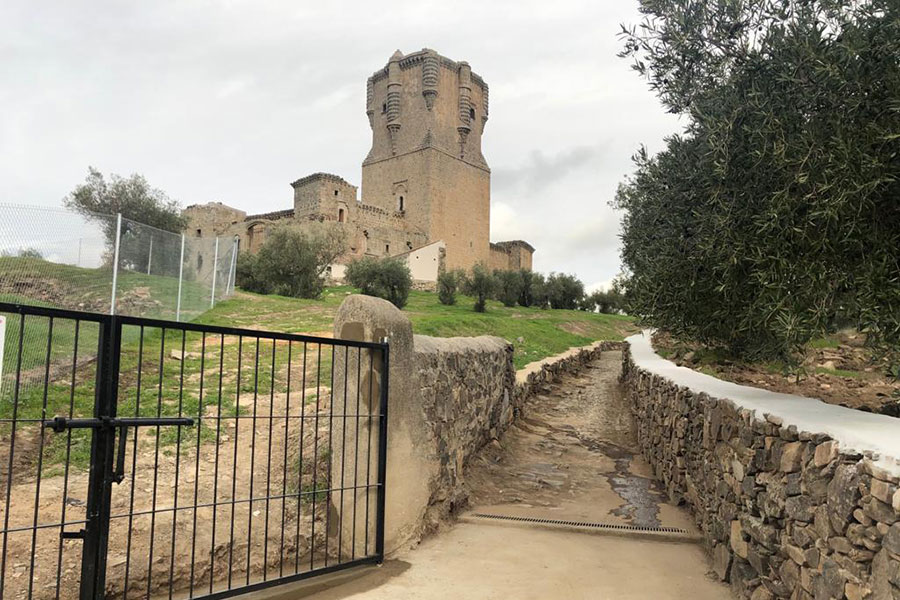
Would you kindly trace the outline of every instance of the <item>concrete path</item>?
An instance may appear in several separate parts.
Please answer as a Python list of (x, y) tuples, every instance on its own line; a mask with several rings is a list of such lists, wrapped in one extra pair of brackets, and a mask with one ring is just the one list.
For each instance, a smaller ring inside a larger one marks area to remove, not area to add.
[(369, 568), (279, 591), (277, 598), (384, 600), (453, 598), (468, 599), (664, 599), (731, 600), (730, 590), (714, 578), (689, 515), (666, 502), (646, 463), (635, 452), (635, 435), (630, 413), (617, 383), (621, 353), (609, 352), (580, 375), (550, 387), (530, 401), (525, 414), (500, 442), (487, 447), (467, 470), (472, 508), (456, 525), (379, 568)]

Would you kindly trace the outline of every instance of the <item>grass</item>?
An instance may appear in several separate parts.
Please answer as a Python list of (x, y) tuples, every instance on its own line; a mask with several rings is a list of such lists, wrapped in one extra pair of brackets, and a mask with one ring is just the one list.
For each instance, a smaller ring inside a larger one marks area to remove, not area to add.
[[(456, 304), (449, 306), (440, 304), (435, 293), (412, 291), (404, 311), (410, 319), (414, 333), (439, 337), (490, 335), (504, 338), (514, 345), (514, 366), (520, 368), (531, 362), (560, 353), (573, 346), (586, 345), (597, 340), (620, 340), (638, 330), (629, 316), (609, 315), (570, 310), (547, 310), (519, 307), (509, 308), (496, 301), (488, 301), (486, 313), (476, 313), (472, 308), (475, 299), (458, 295)], [(220, 325), (229, 325), (295, 333), (330, 333), (334, 316), (344, 298), (354, 292), (353, 288), (343, 286), (326, 289), (319, 300), (305, 300), (240, 292), (232, 299), (222, 302), (199, 318), (197, 322)]]
[[(305, 384), (306, 390), (300, 396), (308, 405), (316, 402), (315, 386), (329, 388), (332, 364), (331, 347), (308, 346), (303, 362), (303, 346), (292, 343), (290, 364), (286, 343), (197, 333), (126, 326), (123, 330), (117, 412), (121, 416), (208, 416), (217, 414), (224, 418), (253, 414), (259, 398), (286, 391), (290, 375), (293, 391)], [(19, 363), (19, 316), (8, 315), (0, 403), (0, 419), (12, 419), (14, 410), (20, 434), (37, 446), (30, 453), (42, 457), (45, 474), (59, 473), (67, 457), (73, 468), (85, 468), (89, 462), (91, 433), (86, 429), (63, 434), (37, 435), (37, 421), (57, 415), (91, 417), (94, 410), (98, 324), (83, 322), (77, 329), (71, 320), (55, 319), (52, 326), (47, 318), (26, 316)], [(412, 291), (406, 309), (415, 333), (441, 337), (489, 335), (502, 337), (513, 343), (515, 368), (596, 340), (619, 340), (637, 330), (629, 317), (572, 311), (509, 307), (489, 300), (487, 313), (473, 312), (474, 299), (459, 295), (454, 306), (441, 305), (435, 293)], [(307, 300), (240, 292), (200, 315), (194, 322), (293, 333), (330, 335), (334, 316), (345, 297), (355, 291), (349, 287), (328, 287), (319, 299)], [(182, 429), (179, 445), (184, 452), (202, 443), (216, 441), (215, 419), (204, 419), (193, 429)], [(158, 442), (165, 453), (179, 442), (178, 428), (160, 428)], [(54, 265), (73, 284), (89, 270)], [(54, 303), (34, 301), (21, 295), (3, 294), (0, 300), (50, 306)], [(147, 275), (124, 276), (125, 284), (138, 288)], [(20, 364), (22, 376), (16, 399), (13, 376)], [(12, 425), (0, 422), (0, 439), (9, 437)], [(72, 368), (77, 345), (78, 362)]]

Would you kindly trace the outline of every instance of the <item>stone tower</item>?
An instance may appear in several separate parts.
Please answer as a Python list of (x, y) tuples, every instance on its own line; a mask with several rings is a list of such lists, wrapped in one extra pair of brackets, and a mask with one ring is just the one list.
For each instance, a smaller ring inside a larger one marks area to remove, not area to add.
[(488, 85), (464, 62), (455, 62), (427, 48), (404, 56), (398, 49), (386, 66), (369, 77), (367, 84), (367, 115), (373, 132), (371, 149), (362, 166), (363, 201), (393, 213), (406, 221), (409, 229), (420, 232), (432, 241), (441, 240), (446, 244), (446, 268), (467, 268), (478, 262), (489, 263), (490, 207), (490, 170), (481, 152), (481, 138), (488, 116)]

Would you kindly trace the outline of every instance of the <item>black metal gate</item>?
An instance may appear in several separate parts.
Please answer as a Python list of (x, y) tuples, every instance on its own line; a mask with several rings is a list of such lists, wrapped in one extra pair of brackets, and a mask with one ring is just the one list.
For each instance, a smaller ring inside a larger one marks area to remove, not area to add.
[(219, 598), (363, 564), (380, 562), (383, 558), (388, 368), (388, 345), (0, 303), (2, 365), (0, 388), (0, 598)]

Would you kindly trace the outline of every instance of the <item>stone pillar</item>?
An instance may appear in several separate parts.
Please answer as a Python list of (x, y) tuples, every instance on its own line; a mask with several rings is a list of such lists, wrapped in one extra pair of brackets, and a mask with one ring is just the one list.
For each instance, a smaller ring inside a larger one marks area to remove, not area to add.
[[(418, 539), (430, 496), (430, 483), (438, 471), (429, 450), (430, 444), (415, 379), (412, 327), (407, 317), (389, 302), (369, 296), (353, 295), (346, 297), (334, 320), (334, 338), (362, 341), (380, 341), (387, 337), (390, 346), (389, 365), (387, 473), (385, 531), (385, 553), (389, 554), (410, 541)], [(383, 367), (379, 352), (337, 347), (335, 355), (334, 371), (333, 410), (336, 414), (378, 414)], [(377, 482), (378, 420), (348, 418), (345, 425), (341, 418), (332, 434), (332, 452), (331, 485), (333, 489), (352, 486), (355, 472), (358, 486), (366, 483), (360, 465), (371, 466), (370, 482)], [(339, 547), (343, 559), (365, 556), (364, 544), (368, 534), (369, 554), (374, 553), (376, 490), (372, 487), (368, 497), (359, 489), (354, 497), (353, 491), (333, 492), (330, 505), (329, 550), (336, 555)], [(365, 517), (368, 509), (370, 525), (366, 532)], [(361, 409), (356, 413), (357, 400)]]

